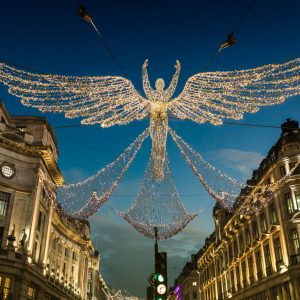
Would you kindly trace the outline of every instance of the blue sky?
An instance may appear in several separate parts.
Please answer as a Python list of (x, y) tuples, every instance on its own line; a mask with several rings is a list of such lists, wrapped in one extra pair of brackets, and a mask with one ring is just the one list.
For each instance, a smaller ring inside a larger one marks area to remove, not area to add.
[[(153, 83), (158, 77), (163, 77), (168, 84), (173, 74), (175, 62), (178, 58), (183, 66), (177, 90), (178, 94), (190, 76), (201, 71), (230, 31), (231, 32), (251, 1), (218, 0), (212, 1), (149, 1), (141, 0), (105, 2), (87, 0), (83, 2), (123, 67), (129, 79), (141, 91), (141, 67), (145, 59), (149, 58), (148, 72)], [(71, 75), (122, 75), (90, 26), (76, 15), (78, 1), (36, 1), (12, 1), (1, 3), (0, 33), (1, 39), (0, 58), (47, 73)], [(112, 212), (109, 206), (122, 210), (129, 208), (138, 189), (150, 152), (150, 143), (148, 139), (124, 179), (107, 205), (91, 219), (94, 240), (101, 253), (101, 271), (107, 283), (116, 288), (124, 288), (136, 295), (145, 296), (148, 275), (153, 271), (153, 242), (142, 236)], [(278, 63), (299, 56), (300, 50), (299, 28), (300, 24), (299, 14), (300, 4), (299, 0), (258, 1), (236, 32), (237, 44), (223, 51), (209, 70), (229, 70), (249, 68), (269, 63)], [(223, 171), (241, 180), (247, 179), (280, 135), (280, 129), (237, 126), (232, 125), (214, 126), (208, 124), (198, 125), (188, 121), (171, 121), (170, 126), (194, 148), (205, 156), (207, 160)], [(118, 156), (148, 124), (146, 120), (102, 130), (98, 125), (55, 129), (60, 153), (59, 163), (67, 182), (75, 182), (91, 175)], [(174, 144), (169, 140), (168, 147), (173, 175), (184, 205), (191, 213), (203, 207), (204, 212), (181, 233), (168, 241), (160, 243), (161, 249), (169, 252), (169, 280), (171, 284), (191, 254), (197, 252), (207, 236), (213, 229), (211, 213), (214, 202), (202, 188), (182, 159)], [(257, 114), (247, 114), (239, 123), (265, 124), (279, 126), (288, 117), (299, 121), (299, 97), (293, 97), (281, 105), (263, 108)], [(13, 115), (45, 115), (53, 126), (79, 124), (79, 120), (69, 120), (58, 114), (44, 114), (21, 105), (19, 100), (9, 95), (5, 87), (0, 86), (0, 97)]]

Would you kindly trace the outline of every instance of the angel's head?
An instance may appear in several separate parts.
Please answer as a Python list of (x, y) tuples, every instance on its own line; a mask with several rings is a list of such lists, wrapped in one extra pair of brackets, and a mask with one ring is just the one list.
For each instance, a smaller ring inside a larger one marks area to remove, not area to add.
[(156, 90), (159, 91), (163, 91), (164, 87), (165, 87), (165, 83), (163, 79), (162, 78), (158, 78), (155, 83)]

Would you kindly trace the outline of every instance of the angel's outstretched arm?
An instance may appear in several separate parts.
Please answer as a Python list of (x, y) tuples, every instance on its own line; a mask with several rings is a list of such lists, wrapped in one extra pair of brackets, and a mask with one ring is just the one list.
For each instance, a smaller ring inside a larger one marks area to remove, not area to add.
[(146, 59), (143, 65), (143, 88), (146, 95), (149, 100), (154, 92), (149, 81), (147, 69), (148, 63), (148, 59)]
[(175, 65), (176, 71), (173, 76), (172, 80), (169, 87), (168, 88), (165, 93), (167, 99), (170, 99), (173, 95), (177, 86), (179, 76), (181, 68), (180, 62), (177, 60)]

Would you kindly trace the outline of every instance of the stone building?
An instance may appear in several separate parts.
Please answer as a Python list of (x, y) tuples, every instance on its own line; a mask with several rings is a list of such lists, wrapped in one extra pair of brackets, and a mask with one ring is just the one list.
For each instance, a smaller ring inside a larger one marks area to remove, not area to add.
[(90, 239), (90, 228), (88, 222), (75, 219), (65, 214), (59, 213), (59, 205), (56, 201), (53, 186), (63, 184), (64, 180), (57, 164), (58, 153), (56, 140), (53, 130), (44, 117), (11, 116), (7, 111), (4, 105), (0, 101), (0, 299), (12, 299), (16, 300), (27, 299), (94, 299), (106, 299), (104, 292), (107, 288), (99, 272), (100, 262), (100, 254), (95, 249)]
[[(279, 192), (273, 197), (259, 210), (250, 215), (243, 215), (242, 213), (232, 214), (225, 212), (219, 205), (215, 206), (213, 213), (215, 224), (215, 231), (210, 237), (206, 239), (204, 247), (197, 252), (197, 265), (189, 269), (185, 277), (184, 270), (177, 279), (176, 284), (182, 283), (184, 291), (194, 290), (197, 284), (197, 293), (183, 293), (183, 300), (243, 299), (252, 300), (283, 300), (300, 299), (300, 244), (299, 240), (300, 226), (300, 168), (298, 165), (289, 178), (280, 188)], [(258, 169), (254, 171), (251, 179), (246, 182), (253, 187), (241, 191), (241, 195), (250, 195), (259, 191), (263, 192), (266, 186), (279, 180), (291, 171), (300, 158), (300, 133), (298, 122), (287, 120), (282, 126), (282, 132), (278, 141), (270, 150), (267, 156), (261, 163)], [(243, 205), (239, 205), (237, 209), (241, 211)], [(188, 280), (185, 278), (192, 276), (193, 280)], [(197, 273), (197, 280), (194, 279)]]

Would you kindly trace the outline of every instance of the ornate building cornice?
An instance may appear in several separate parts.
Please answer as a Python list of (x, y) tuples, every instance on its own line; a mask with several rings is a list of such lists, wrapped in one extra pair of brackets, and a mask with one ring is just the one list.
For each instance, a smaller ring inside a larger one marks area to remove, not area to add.
[(16, 152), (23, 155), (25, 154), (32, 157), (38, 157), (42, 158), (43, 162), (44, 162), (49, 173), (52, 179), (56, 185), (63, 185), (64, 179), (58, 166), (55, 158), (50, 147), (51, 146), (46, 146), (28, 145), (24, 143), (11, 140), (0, 135), (0, 146), (8, 150)]

